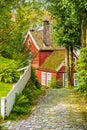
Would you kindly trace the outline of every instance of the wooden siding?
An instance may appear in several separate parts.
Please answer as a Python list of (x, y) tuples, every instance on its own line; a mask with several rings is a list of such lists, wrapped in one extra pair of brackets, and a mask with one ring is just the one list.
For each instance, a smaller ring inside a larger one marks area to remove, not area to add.
[[(30, 51), (29, 50), (31, 51), (32, 59), (32, 65), (34, 68), (38, 68), (39, 66), (39, 52), (34, 43), (31, 37), (29, 36), (31, 35), (28, 35), (25, 42), (25, 47), (26, 51)], [(31, 43), (29, 45), (29, 39)]]
[[(41, 84), (42, 85), (41, 81), (42, 81), (41, 77), (42, 79), (41, 74), (42, 72), (46, 72), (46, 74), (47, 76), (47, 73), (51, 73), (52, 75), (52, 79), (55, 79), (56, 81), (56, 75), (57, 77), (56, 72), (51, 72), (43, 70), (36, 70), (37, 80), (38, 78), (38, 80)], [(47, 85), (47, 77), (46, 79), (46, 86), (43, 87), (46, 87)]]

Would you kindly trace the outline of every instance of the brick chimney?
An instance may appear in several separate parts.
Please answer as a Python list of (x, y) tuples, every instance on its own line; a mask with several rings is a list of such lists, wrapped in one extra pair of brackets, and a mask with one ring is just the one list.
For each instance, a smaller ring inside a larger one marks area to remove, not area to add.
[(49, 21), (44, 21), (43, 28), (43, 41), (46, 46), (50, 46), (50, 32), (49, 25)]

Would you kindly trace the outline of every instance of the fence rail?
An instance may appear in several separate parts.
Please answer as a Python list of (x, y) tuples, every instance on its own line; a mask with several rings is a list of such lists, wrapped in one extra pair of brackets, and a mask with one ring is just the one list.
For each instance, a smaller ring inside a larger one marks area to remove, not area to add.
[(31, 75), (31, 68), (29, 65), (26, 70), (25, 69), (24, 73), (20, 78), (18, 82), (14, 85), (13, 86), (12, 90), (10, 91), (6, 97), (1, 98), (0, 103), (0, 115), (4, 118), (9, 115), (12, 109), (15, 102), (16, 95), (22, 92), (28, 81)]

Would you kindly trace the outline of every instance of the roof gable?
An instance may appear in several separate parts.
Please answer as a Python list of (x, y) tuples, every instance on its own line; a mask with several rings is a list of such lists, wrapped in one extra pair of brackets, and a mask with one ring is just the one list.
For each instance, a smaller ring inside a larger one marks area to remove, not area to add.
[(52, 46), (55, 44), (53, 44), (51, 40), (50, 42), (50, 46), (46, 46), (43, 41), (43, 30), (39, 30), (41, 31), (30, 31), (30, 32), (32, 36), (36, 42), (38, 46), (40, 49), (41, 50), (56, 50), (60, 48), (57, 46)]
[(37, 43), (37, 40), (36, 42), (32, 35), (30, 31), (29, 34), (33, 42), (38, 50), (40, 50), (40, 48)]
[(31, 36), (29, 37), (33, 40), (32, 41), (38, 50), (40, 50), (40, 48), (33, 37), (30, 31), (28, 31), (27, 35), (25, 37), (23, 44), (25, 44), (27, 40), (27, 37), (29, 41), (28, 35), (29, 36)]

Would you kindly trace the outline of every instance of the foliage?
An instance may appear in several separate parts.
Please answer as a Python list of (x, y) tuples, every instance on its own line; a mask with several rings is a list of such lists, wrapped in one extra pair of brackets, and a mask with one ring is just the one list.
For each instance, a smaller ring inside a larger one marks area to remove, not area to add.
[[(0, 1), (0, 20), (1, 18), (0, 25), (0, 53), (2, 56), (17, 60), (19, 56), (21, 60), (23, 56), (21, 56), (19, 55), (24, 55), (23, 50), (24, 46), (23, 45), (24, 38), (28, 30), (36, 27), (37, 23), (39, 25), (41, 25), (43, 11), (41, 9), (41, 2), (34, 0), (35, 1), (17, 0), (13, 0), (7, 1), (4, 0)], [(26, 61), (27, 57), (25, 57), (24, 61)]]
[(26, 114), (28, 111), (29, 113), (29, 108), (28, 107), (29, 103), (28, 100), (25, 95), (19, 94), (16, 99), (15, 107), (14, 107), (12, 111), (14, 111), (12, 112), (20, 115), (21, 114), (25, 115), (23, 114)]
[(63, 79), (60, 79), (56, 80), (51, 80), (51, 82), (49, 84), (49, 88), (61, 88), (62, 80)]
[(0, 130), (8, 130), (6, 127), (2, 126), (0, 126)]
[(72, 66), (73, 63), (71, 63), (72, 59), (72, 56), (71, 58), (71, 62), (70, 59), (69, 55), (71, 52), (73, 56), (73, 49), (75, 49), (80, 48), (81, 44), (80, 37), (81, 39), (81, 22), (80, 18), (77, 13), (75, 6), (71, 0), (55, 0), (57, 1), (49, 0), (45, 0), (47, 1), (49, 6), (48, 7), (49, 11), (51, 12), (52, 16), (55, 20), (56, 21), (54, 25), (55, 35), (57, 37), (55, 37), (57, 41), (57, 45), (64, 46), (66, 49), (66, 67), (67, 83), (67, 87), (71, 85), (72, 68), (73, 64)]
[(85, 0), (72, 0), (73, 4), (74, 4), (76, 9), (76, 14), (77, 12), (79, 19), (80, 17), (81, 25), (81, 45), (82, 47), (86, 47), (86, 35), (87, 21), (87, 1)]
[(36, 89), (33, 85), (32, 87), (31, 81), (30, 79), (28, 84), (23, 91), (23, 92), (18, 95), (17, 96), (16, 101), (14, 105), (13, 109), (9, 117), (5, 118), (7, 119), (16, 120), (14, 119), (20, 118), (20, 117), (28, 114), (32, 111), (32, 107), (37, 103), (37, 99), (41, 93), (41, 90), (40, 89)]
[(12, 88), (12, 84), (8, 83), (6, 83), (0, 82), (0, 97), (3, 97), (7, 95), (8, 93)]
[(31, 68), (31, 80), (33, 85), (38, 89), (42, 88), (41, 87), (41, 86), (38, 80), (36, 74), (35, 76), (35, 72), (34, 68)]
[(68, 47), (72, 45), (73, 45), (74, 48), (78, 46), (80, 42), (80, 35), (81, 31), (80, 27), (81, 29), (80, 25), (81, 27), (81, 22), (76, 12), (76, 10), (74, 4), (71, 2), (73, 1), (67, 0), (66, 1), (60, 0), (55, 1), (51, 0), (47, 0), (47, 2), (48, 2), (50, 6), (48, 6), (48, 8), (50, 11), (52, 15), (52, 16), (56, 21), (54, 27), (54, 28), (56, 31), (57, 43), (59, 45), (67, 46)]
[(0, 57), (0, 65), (1, 63), (0, 68), (0, 80), (1, 82), (10, 83), (17, 82), (20, 76), (20, 74), (17, 70), (18, 67), (16, 66), (18, 65), (16, 61), (7, 59), (2, 57)]
[(87, 96), (87, 47), (82, 49), (81, 50), (80, 55), (77, 66), (78, 78), (78, 82), (79, 84), (78, 85), (79, 89), (83, 94)]

